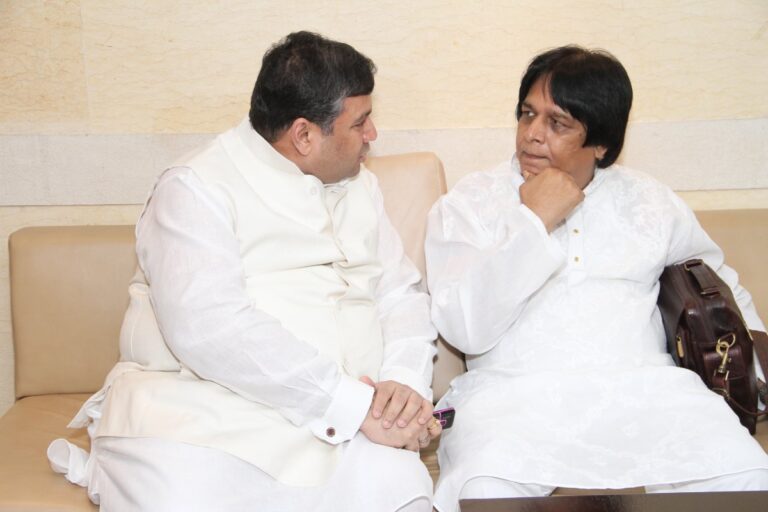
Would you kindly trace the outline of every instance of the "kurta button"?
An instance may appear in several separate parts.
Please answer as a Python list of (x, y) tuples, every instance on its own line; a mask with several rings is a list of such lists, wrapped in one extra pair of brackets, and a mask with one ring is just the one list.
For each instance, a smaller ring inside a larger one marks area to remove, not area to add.
[(574, 234), (579, 234), (579, 230), (576, 228), (574, 228), (573, 231)]
[(575, 256), (574, 259), (574, 261), (578, 263), (580, 260), (581, 259), (577, 256)]
[(334, 437), (336, 433), (335, 428), (331, 427), (330, 427), (326, 429), (326, 436), (330, 438)]

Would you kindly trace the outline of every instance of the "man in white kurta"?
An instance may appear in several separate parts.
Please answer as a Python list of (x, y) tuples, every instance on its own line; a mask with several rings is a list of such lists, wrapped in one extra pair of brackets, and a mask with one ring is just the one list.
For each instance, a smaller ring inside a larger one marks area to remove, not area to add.
[[(435, 507), (443, 512), (456, 511), (459, 498), (548, 495), (557, 487), (616, 489), (643, 486), (649, 491), (768, 489), (768, 457), (719, 395), (710, 392), (695, 373), (675, 367), (667, 353), (662, 321), (656, 306), (660, 275), (665, 266), (693, 258), (702, 258), (730, 285), (750, 329), (765, 330), (745, 289), (738, 285), (737, 274), (724, 264), (722, 252), (703, 231), (691, 210), (668, 188), (646, 175), (613, 164), (595, 168), (615, 144), (601, 139), (585, 145), (586, 132), (598, 124), (579, 111), (581, 121), (558, 102), (558, 72), (569, 75), (569, 87), (585, 75), (603, 77), (612, 90), (620, 89), (611, 82), (617, 61), (567, 48), (536, 58), (521, 92), (516, 156), (491, 171), (472, 174), (462, 180), (431, 210), (426, 247), (433, 320), (446, 340), (466, 354), (468, 372), (456, 378), (438, 407), (454, 406), (458, 412), (453, 427), (443, 435), (439, 449), (440, 477), (435, 494)], [(559, 97), (577, 98), (601, 93), (599, 84), (589, 86)], [(580, 66), (591, 66), (579, 77)]]
[[(271, 49), (265, 57), (250, 118), (162, 174), (150, 196), (136, 228), (139, 269), (129, 289), (131, 298), (121, 334), (121, 360), (108, 376), (104, 388), (85, 404), (72, 426), (88, 426), (93, 441), (90, 456), (59, 439), (48, 450), (54, 468), (89, 489), (89, 494), (106, 512), (133, 510), (431, 510), (431, 481), (416, 452), (440, 432), (431, 421), (431, 372), (435, 331), (430, 321), (428, 296), (419, 288), (420, 274), (404, 254), (398, 235), (388, 220), (375, 177), (360, 165), (377, 133), (370, 118), (373, 63), (350, 47), (308, 33), (295, 33)], [(328, 107), (318, 119), (313, 111), (271, 124), (264, 121), (264, 103), (275, 102), (281, 108), (295, 108), (300, 99), (275, 98), (269, 82), (276, 76), (281, 95), (289, 80), (317, 83), (318, 61), (332, 64), (319, 72), (342, 91), (324, 103), (312, 95), (311, 102)]]

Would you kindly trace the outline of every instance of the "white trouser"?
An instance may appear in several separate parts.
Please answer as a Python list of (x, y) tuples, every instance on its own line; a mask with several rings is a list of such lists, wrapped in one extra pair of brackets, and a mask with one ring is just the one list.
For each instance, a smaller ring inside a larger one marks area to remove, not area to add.
[(218, 450), (155, 439), (101, 438), (94, 441), (92, 455), (96, 457), (92, 483), (98, 495), (102, 512), (167, 511), (283, 511), (303, 510), (326, 511), (426, 512), (432, 510), (432, 481), (417, 453), (385, 447), (372, 443), (359, 433), (346, 446), (342, 460), (328, 482), (320, 487), (293, 487), (278, 482), (251, 464)]
[[(684, 492), (753, 491), (768, 490), (768, 470), (762, 469), (748, 471), (706, 479), (672, 484), (660, 484), (646, 486), (646, 493)], [(523, 484), (492, 477), (477, 477), (468, 481), (461, 490), (460, 499), (481, 499), (511, 497), (524, 497), (547, 496), (554, 491), (556, 487), (533, 484)]]

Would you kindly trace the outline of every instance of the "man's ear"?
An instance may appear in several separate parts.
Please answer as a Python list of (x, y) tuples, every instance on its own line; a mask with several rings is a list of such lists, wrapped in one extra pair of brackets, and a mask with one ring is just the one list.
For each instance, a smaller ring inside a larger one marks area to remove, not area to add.
[(595, 160), (598, 161), (602, 160), (605, 155), (608, 149), (604, 146), (596, 146), (594, 147), (595, 155)]
[(296, 118), (289, 128), (287, 134), (291, 143), (297, 152), (303, 156), (308, 156), (311, 151), (313, 139), (315, 136), (314, 132), (317, 127), (305, 118)]

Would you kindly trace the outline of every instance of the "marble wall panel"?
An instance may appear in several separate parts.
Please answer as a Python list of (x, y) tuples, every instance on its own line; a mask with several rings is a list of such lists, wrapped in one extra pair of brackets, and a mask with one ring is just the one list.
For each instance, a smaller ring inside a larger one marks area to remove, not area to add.
[(762, 0), (675, 2), (656, 0), (633, 3), (620, 0), (551, 1), (544, 4), (530, 0), (501, 1), (385, 0), (380, 2), (291, 0), (209, 2), (202, 0), (96, 0), (62, 1), (7, 0), (0, 4), (0, 95), (0, 133), (196, 133), (221, 131), (244, 115), (264, 49), (289, 31), (308, 28), (351, 43), (374, 59), (379, 66), (375, 108), (380, 129), (488, 128), (510, 126), (519, 77), (530, 57), (545, 48), (568, 43), (609, 48), (624, 62), (635, 84), (634, 119), (671, 121), (767, 117), (768, 109), (768, 3)]
[(82, 133), (87, 132), (88, 110), (88, 92), (86, 86), (85, 56), (81, 42), (83, 33), (81, 22), (79, 2), (9, 0), (0, 2), (0, 133), (33, 133), (40, 129), (51, 132)]

